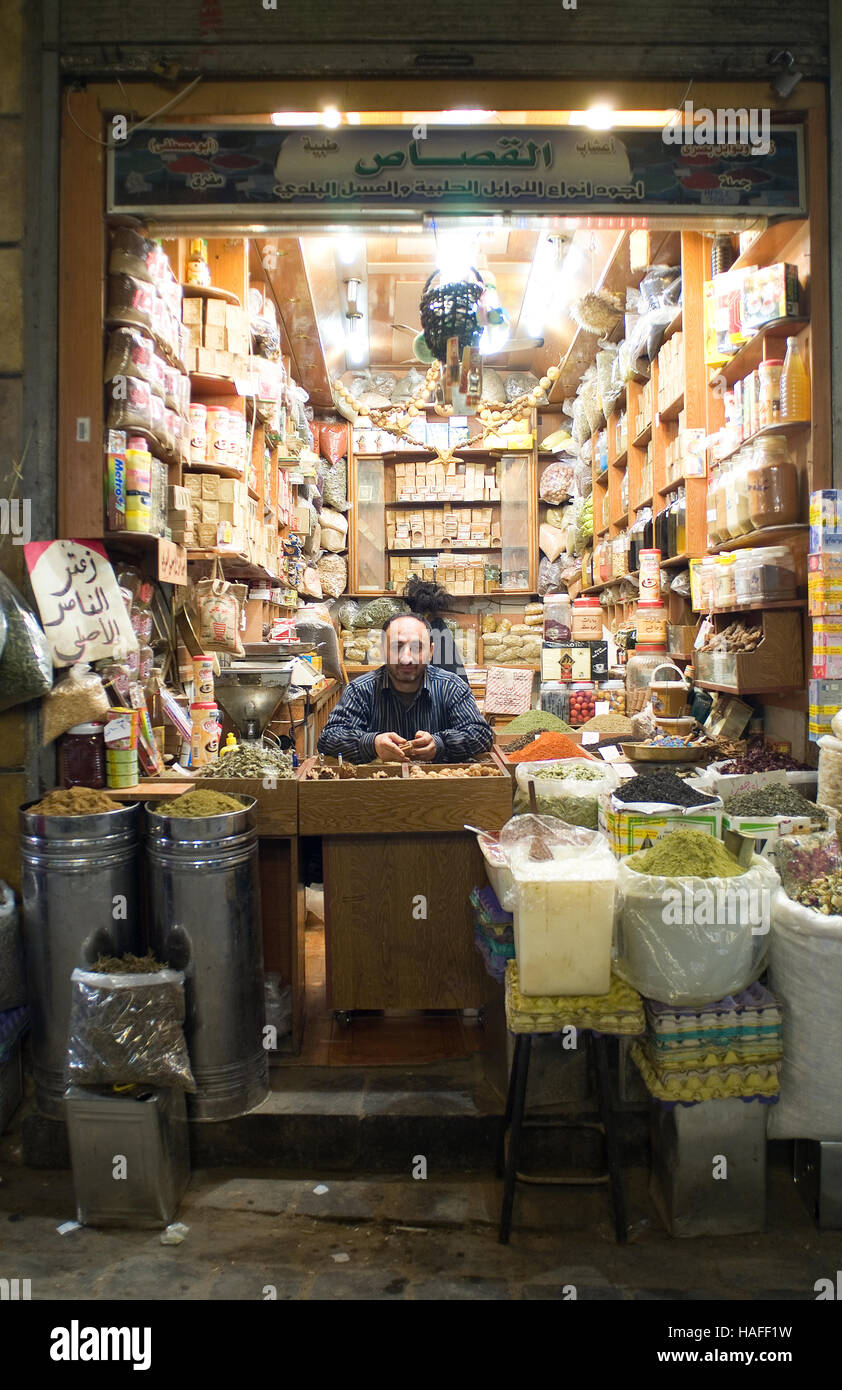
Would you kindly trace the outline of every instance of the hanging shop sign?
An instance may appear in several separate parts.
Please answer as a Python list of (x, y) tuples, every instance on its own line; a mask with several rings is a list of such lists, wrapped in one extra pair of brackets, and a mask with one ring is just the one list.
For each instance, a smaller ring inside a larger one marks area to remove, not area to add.
[(109, 658), (120, 660), (137, 649), (138, 645), (114, 571), (101, 544), (95, 541), (55, 540), (50, 542), (33, 542), (24, 546), (24, 553), (43, 628), (48, 640), (54, 665), (59, 667)]
[(466, 213), (508, 210), (560, 215), (623, 210), (708, 215), (717, 210), (764, 216), (806, 213), (802, 132), (798, 126), (773, 127), (761, 141), (735, 123), (730, 129), (741, 138), (715, 144), (724, 133), (713, 121), (708, 131), (697, 125), (692, 143), (674, 143), (683, 127), (594, 133), (571, 128), (442, 127), (361, 127), (302, 131), (253, 126), (187, 127), (143, 127), (109, 149), (108, 211), (151, 216), (190, 212), (220, 216), (284, 212), (332, 219), (385, 214), (409, 217), (422, 212)]

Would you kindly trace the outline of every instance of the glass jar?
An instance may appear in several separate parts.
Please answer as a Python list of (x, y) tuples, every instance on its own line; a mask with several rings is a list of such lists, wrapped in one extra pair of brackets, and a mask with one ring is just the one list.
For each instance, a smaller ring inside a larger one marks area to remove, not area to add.
[(602, 636), (602, 610), (598, 597), (581, 597), (576, 599), (573, 604), (572, 635), (574, 641), (600, 640)]
[(784, 601), (794, 598), (796, 593), (795, 558), (788, 546), (752, 548), (740, 551), (736, 557), (734, 566), (736, 599), (738, 604), (756, 604), (768, 601)]
[(699, 587), (698, 610), (703, 613), (709, 613), (715, 606), (715, 581), (718, 556), (703, 557), (698, 569), (698, 581)]
[(711, 478), (707, 490), (706, 501), (707, 542), (709, 547), (719, 544), (721, 539), (717, 521), (717, 500), (722, 481), (722, 471), (718, 468)]
[(627, 513), (629, 505), (629, 485), (628, 472), (626, 469), (622, 474), (620, 490), (621, 510), (623, 514)]
[(750, 516), (749, 506), (747, 473), (748, 453), (747, 449), (741, 449), (732, 462), (729, 472), (726, 487), (726, 521), (728, 538), (733, 539), (747, 533), (753, 528)]
[(674, 510), (674, 526), (675, 546), (674, 555), (679, 556), (685, 555), (687, 551), (687, 517), (686, 492), (683, 487), (678, 489)]
[(624, 680), (613, 679), (604, 682), (598, 686), (596, 697), (597, 706), (600, 702), (606, 703), (608, 708), (605, 712), (626, 715), (626, 692)]
[(569, 641), (571, 637), (572, 619), (572, 603), (567, 593), (546, 595), (543, 600), (544, 613), (543, 628), (544, 641), (557, 642)]
[(582, 587), (586, 589), (592, 586), (594, 581), (593, 572), (593, 550), (589, 548), (582, 553), (582, 560), (581, 577)]
[(62, 768), (62, 784), (66, 789), (77, 786), (93, 789), (103, 789), (106, 785), (106, 767), (103, 723), (92, 722), (70, 727), (64, 735), (61, 748)]
[(727, 510), (727, 499), (732, 460), (724, 460), (720, 466), (720, 484), (716, 496), (716, 530), (719, 544), (725, 542), (729, 537)]
[(716, 562), (714, 571), (713, 592), (714, 607), (719, 610), (727, 610), (733, 608), (736, 602), (735, 567), (735, 555), (731, 553), (725, 553), (714, 558)]
[(667, 658), (665, 644), (639, 644), (629, 656), (626, 667), (626, 712), (628, 717), (641, 712), (649, 698), (649, 684), (652, 674)]
[(792, 459), (786, 440), (779, 436), (760, 436), (755, 443), (747, 472), (748, 493), (750, 517), (754, 527), (758, 529), (776, 525), (790, 525), (797, 522), (800, 514), (798, 469)]
[(599, 582), (604, 583), (611, 579), (611, 551), (610, 544), (607, 540), (602, 543), (600, 555), (599, 570)]

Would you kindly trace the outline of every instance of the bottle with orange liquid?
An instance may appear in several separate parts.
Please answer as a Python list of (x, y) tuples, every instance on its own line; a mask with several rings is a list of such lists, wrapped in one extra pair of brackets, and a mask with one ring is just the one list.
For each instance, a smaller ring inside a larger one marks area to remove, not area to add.
[(788, 337), (780, 384), (781, 417), (783, 421), (809, 421), (811, 417), (811, 388), (810, 377), (795, 337)]

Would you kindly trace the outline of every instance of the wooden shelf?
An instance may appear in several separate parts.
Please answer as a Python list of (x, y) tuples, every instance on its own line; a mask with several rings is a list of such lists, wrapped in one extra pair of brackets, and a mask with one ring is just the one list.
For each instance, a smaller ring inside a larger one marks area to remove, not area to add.
[(719, 684), (694, 678), (694, 686), (710, 691), (727, 694), (742, 698), (746, 696), (761, 697), (774, 697), (784, 695), (800, 695), (804, 693), (801, 687), (784, 687), (772, 689), (746, 689)]
[[(414, 544), (404, 547), (386, 547), (387, 554), (410, 554), (431, 552), (438, 554), (446, 554), (497, 553), (503, 549), (503, 545), (484, 546), (480, 545), (459, 547), (455, 546), (437, 545), (427, 546)], [(529, 548), (524, 546), (511, 548), (525, 551)]]
[(634, 439), (632, 444), (636, 448), (643, 448), (652, 440), (652, 430), (653, 426), (651, 420)]
[(621, 469), (625, 469), (627, 467), (628, 459), (628, 450), (623, 450), (617, 457), (609, 462), (609, 466)]
[(802, 329), (809, 325), (810, 320), (806, 317), (791, 317), (771, 321), (760, 328), (752, 338), (738, 349), (734, 355), (713, 372), (709, 380), (709, 385), (713, 386), (723, 379), (730, 385), (756, 369), (765, 356), (765, 344), (767, 340), (778, 340), (795, 335)]
[(687, 554), (684, 554), (669, 558), (662, 558), (660, 564), (662, 568), (681, 568), (689, 565), (690, 559), (699, 558), (703, 557)]
[(809, 525), (805, 523), (794, 523), (786, 526), (777, 526), (758, 529), (720, 544), (709, 549), (710, 554), (726, 553), (744, 548), (759, 547), (766, 545), (774, 545), (783, 543), (787, 538), (791, 538), (809, 531)]
[(246, 390), (238, 390), (238, 382), (243, 380), (226, 377), (196, 373), (190, 373), (191, 400), (195, 400), (202, 396), (238, 397), (252, 397), (256, 394), (254, 386)]
[(186, 471), (191, 471), (216, 474), (221, 477), (230, 478), (241, 482), (245, 482), (245, 476), (242, 470), (237, 469), (223, 465), (206, 463), (200, 464), (191, 463), (183, 466)]
[(684, 408), (685, 394), (683, 389), (679, 394), (662, 409), (659, 408), (658, 415), (659, 420), (668, 422), (677, 420), (679, 414)]
[(657, 490), (659, 496), (665, 496), (681, 487), (685, 487), (689, 483), (700, 483), (705, 484), (707, 481), (707, 477), (681, 475)]
[(804, 598), (794, 598), (787, 600), (773, 600), (742, 605), (736, 604), (725, 607), (714, 607), (711, 611), (715, 613), (739, 614), (743, 613), (759, 611), (759, 612), (776, 609), (785, 609), (806, 608), (808, 600)]
[(423, 508), (434, 506), (442, 506), (447, 505), (459, 507), (465, 505), (501, 506), (502, 502), (498, 499), (491, 500), (480, 497), (472, 497), (460, 498), (444, 498), (426, 499), (415, 501), (387, 501), (383, 505), (388, 508), (392, 507)]
[(751, 446), (762, 437), (780, 435), (784, 437), (794, 436), (811, 430), (811, 421), (785, 421), (762, 427), (744, 440), (732, 450), (714, 462), (716, 466), (720, 466), (724, 462), (736, 455), (741, 449)]
[(794, 218), (775, 222), (760, 232), (746, 252), (740, 255), (731, 267), (732, 271), (752, 266), (762, 267), (779, 261), (784, 249), (807, 224), (803, 219)]
[(683, 325), (683, 308), (680, 307), (670, 322), (665, 329), (662, 341), (666, 341), (672, 337), (676, 332), (682, 331)]
[(652, 506), (654, 498), (651, 494), (648, 498), (644, 499), (635, 505), (631, 510), (637, 512), (648, 506)]

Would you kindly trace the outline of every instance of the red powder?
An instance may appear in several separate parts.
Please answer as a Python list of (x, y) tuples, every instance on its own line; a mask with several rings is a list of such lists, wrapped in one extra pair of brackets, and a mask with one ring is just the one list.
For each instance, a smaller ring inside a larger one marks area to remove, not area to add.
[(546, 731), (539, 734), (534, 741), (525, 747), (508, 755), (508, 762), (517, 763), (557, 759), (590, 757), (588, 753), (564, 734), (550, 731)]

